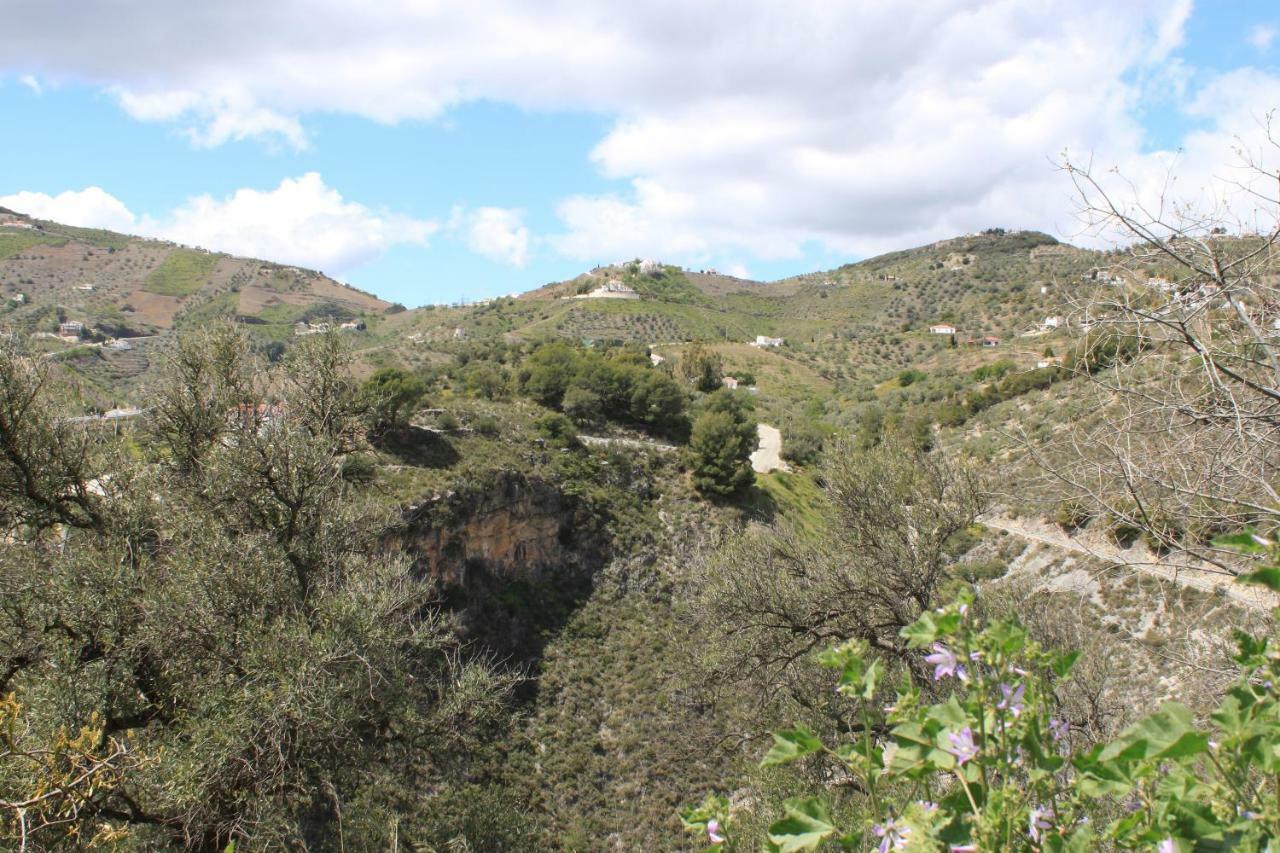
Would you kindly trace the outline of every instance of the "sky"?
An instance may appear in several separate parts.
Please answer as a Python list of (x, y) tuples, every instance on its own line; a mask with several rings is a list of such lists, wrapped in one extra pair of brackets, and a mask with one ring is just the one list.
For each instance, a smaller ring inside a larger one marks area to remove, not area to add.
[(1261, 145), (1266, 115), (1280, 104), (1280, 5), (1271, 0), (919, 0), (867, 3), (826, 0), (641, 0), (619, 5), (575, 0), (378, 0), (222, 0), (213, 4), (162, 0), (78, 0), (73, 13), (53, 15), (45, 0), (5, 0), (0, 43), (0, 206), (69, 224), (100, 227), (309, 267), (408, 306), (481, 298), (530, 289), (608, 263), (640, 257), (768, 281), (989, 227), (1040, 229), (1065, 240), (1086, 241), (1060, 161), (1064, 152), (1102, 172), (1115, 167), (1142, 193), (1162, 184), (1171, 166), (1191, 196), (1229, 171), (1235, 147)]

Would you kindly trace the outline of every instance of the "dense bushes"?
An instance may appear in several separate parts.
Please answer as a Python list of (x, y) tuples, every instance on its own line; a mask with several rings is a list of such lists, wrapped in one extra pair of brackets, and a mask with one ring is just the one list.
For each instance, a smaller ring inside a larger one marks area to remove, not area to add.
[(731, 495), (753, 482), (754, 477), (749, 458), (757, 444), (756, 422), (749, 415), (751, 408), (750, 399), (725, 389), (708, 397), (702, 412), (694, 422), (690, 439), (688, 456), (694, 485), (701, 493), (717, 495)]
[[(574, 347), (560, 341), (540, 345), (521, 366), (519, 384), (521, 391), (543, 405), (562, 411), (577, 424), (584, 425), (610, 420), (643, 425), (663, 434), (679, 438), (687, 432), (688, 422), (684, 414), (685, 396), (674, 379), (652, 366), (643, 350), (621, 347), (602, 352)], [(478, 371), (480, 366), (472, 364), (468, 371)]]

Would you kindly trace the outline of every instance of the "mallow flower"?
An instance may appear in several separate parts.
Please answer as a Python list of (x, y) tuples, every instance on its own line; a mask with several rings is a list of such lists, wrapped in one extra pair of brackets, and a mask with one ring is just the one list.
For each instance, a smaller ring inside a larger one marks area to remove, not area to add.
[(1025, 684), (1019, 683), (1016, 688), (1003, 683), (999, 685), (1002, 697), (997, 703), (996, 708), (1010, 712), (1015, 717), (1019, 717), (1024, 707)]
[(949, 732), (948, 737), (952, 748), (945, 750), (955, 757), (958, 764), (962, 765), (977, 756), (979, 751), (974, 741), (973, 734), (971, 727), (967, 726), (957, 732)]
[(899, 825), (891, 819), (882, 824), (873, 825), (872, 831), (875, 836), (881, 839), (877, 849), (879, 853), (887, 853), (891, 850), (901, 850), (906, 848), (911, 828)]
[(933, 643), (933, 653), (925, 657), (925, 662), (935, 666), (933, 679), (937, 680), (949, 676), (954, 676), (962, 680), (968, 680), (964, 667), (959, 663), (955, 653), (940, 643)]
[(1053, 827), (1054, 810), (1050, 807), (1041, 807), (1037, 806), (1031, 810), (1029, 818), (1029, 826), (1028, 833), (1033, 842), (1039, 843), (1043, 832)]

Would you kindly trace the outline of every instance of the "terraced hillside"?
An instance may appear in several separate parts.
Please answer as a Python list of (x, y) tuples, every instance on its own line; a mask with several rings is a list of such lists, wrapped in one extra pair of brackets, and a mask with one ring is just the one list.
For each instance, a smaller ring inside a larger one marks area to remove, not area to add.
[(318, 272), (103, 231), (69, 227), (0, 209), (0, 295), (8, 301), (5, 322), (34, 331), (56, 331), (58, 322), (75, 319), (115, 337), (129, 337), (171, 329), (201, 319), (216, 310), (271, 329), (263, 330), (283, 338), (290, 324), (319, 316), (346, 317), (383, 314), (391, 305), (365, 292), (343, 285)]
[[(689, 341), (709, 342), (730, 370), (759, 378), (759, 403), (776, 419), (825, 414), (837, 423), (862, 401), (888, 393), (884, 385), (905, 369), (920, 369), (932, 376), (961, 375), (1002, 358), (1030, 370), (1054, 344), (1052, 339), (1018, 337), (1047, 316), (1062, 313), (1070, 289), (1106, 261), (1097, 253), (1063, 245), (1042, 233), (994, 231), (950, 240), (768, 284), (643, 260), (603, 267), (522, 295), (469, 306), (431, 306), (405, 311), (317, 272), (102, 231), (69, 227), (4, 211), (0, 215), (0, 322), (34, 337), (37, 348), (52, 353), (77, 374), (94, 400), (135, 399), (167, 333), (223, 317), (238, 318), (276, 356), (292, 342), (296, 324), (360, 319), (364, 328), (351, 336), (361, 373), (386, 366), (424, 367), (449, 362), (459, 349), (480, 340), (531, 341), (554, 337), (589, 343), (629, 342), (649, 346), (675, 360)], [(130, 350), (102, 348), (104, 340), (159, 336)], [(67, 320), (84, 324), (78, 340), (56, 338)], [(965, 339), (1000, 336), (998, 348), (965, 347)], [(764, 349), (748, 346), (761, 335), (784, 339), (783, 346)], [(949, 322), (959, 330), (955, 336), (930, 334), (929, 325)], [(612, 286), (628, 298), (592, 298)]]

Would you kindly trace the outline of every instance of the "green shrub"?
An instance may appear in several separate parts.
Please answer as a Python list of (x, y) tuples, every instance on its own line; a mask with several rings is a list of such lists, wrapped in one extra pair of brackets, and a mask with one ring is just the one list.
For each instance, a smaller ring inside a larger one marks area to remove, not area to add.
[(533, 423), (536, 431), (550, 446), (560, 448), (572, 447), (578, 445), (578, 438), (577, 431), (572, 421), (564, 415), (557, 413), (550, 413), (540, 418)]

